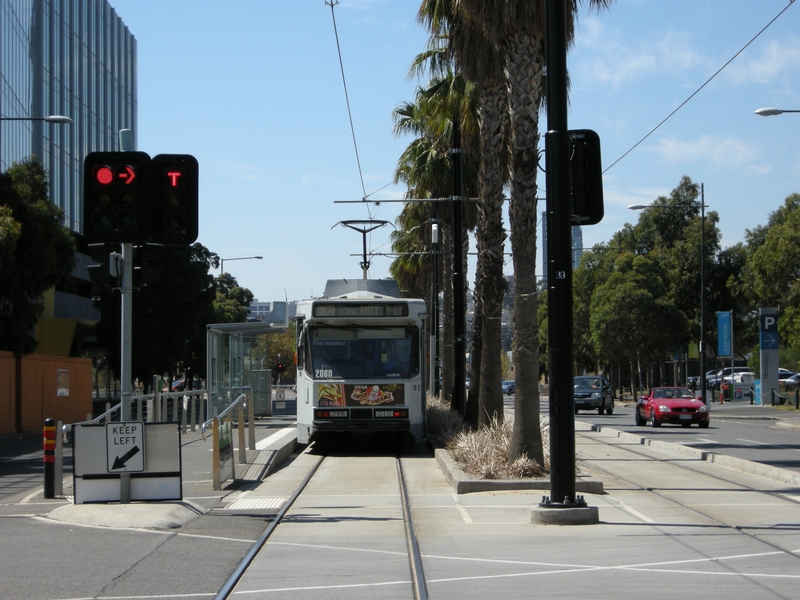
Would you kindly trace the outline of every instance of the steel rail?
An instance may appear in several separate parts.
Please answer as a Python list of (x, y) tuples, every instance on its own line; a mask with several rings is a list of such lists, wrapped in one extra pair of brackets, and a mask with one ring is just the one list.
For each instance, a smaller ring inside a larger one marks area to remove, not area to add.
[[(652, 493), (661, 498), (704, 517), (724, 527), (740, 533), (750, 538), (799, 559), (798, 551), (787, 548), (753, 533), (746, 531), (747, 527), (728, 523), (701, 510), (669, 496), (651, 487), (645, 487), (638, 483), (591, 463), (592, 468), (604, 473), (635, 488)], [(692, 468), (682, 463), (669, 463), (674, 467), (715, 479), (738, 488), (743, 491), (753, 491), (781, 499), (792, 504), (800, 504), (800, 501), (779, 492), (774, 492), (754, 488), (733, 480)], [(652, 460), (652, 457), (644, 452), (640, 452), (629, 447), (615, 446), (634, 455)], [(602, 443), (610, 444), (596, 438), (591, 438)]]
[(414, 600), (427, 600), (428, 597), (418, 540), (415, 533), (411, 512), (410, 503), (400, 457), (398, 456), (396, 461), (405, 529), (406, 544), (408, 551), (409, 563)]
[(246, 571), (249, 566), (258, 554), (290, 508), (305, 488), (325, 458), (323, 455), (310, 471), (289, 499), (277, 514), (275, 518), (260, 537), (251, 548), (228, 579), (215, 597), (215, 600), (227, 600), (233, 592), (237, 584)]

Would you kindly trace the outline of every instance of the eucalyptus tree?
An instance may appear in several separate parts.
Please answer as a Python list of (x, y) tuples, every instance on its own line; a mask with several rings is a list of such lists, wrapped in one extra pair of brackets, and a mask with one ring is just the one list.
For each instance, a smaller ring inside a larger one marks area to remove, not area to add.
[(800, 350), (800, 194), (792, 194), (786, 198), (784, 205), (771, 214), (767, 226), (749, 235), (753, 242), (744, 271), (744, 287), (749, 290), (749, 296), (757, 306), (771, 306), (780, 308), (779, 330), (783, 342), (796, 350)]
[(75, 242), (68, 228), (63, 225), (63, 211), (49, 200), (47, 174), (42, 164), (33, 158), (14, 164), (0, 179), (0, 349), (23, 355), (35, 351), (38, 343), (31, 334), (44, 309), (42, 295), (71, 273), (75, 262)]
[[(206, 375), (206, 324), (217, 322), (213, 308), (216, 288), (209, 270), (214, 260), (210, 251), (199, 242), (188, 246), (164, 246), (158, 260), (161, 270), (158, 280), (136, 289), (133, 300), (132, 375), (141, 381), (150, 381), (154, 374), (175, 374), (188, 371), (189, 377)], [(109, 363), (117, 374), (120, 365), (121, 297), (117, 290), (102, 288), (95, 301), (95, 305), (100, 311), (101, 317), (96, 327), (98, 342), (105, 348)]]
[(650, 254), (636, 256), (626, 253), (617, 258), (613, 271), (606, 281), (597, 287), (592, 297), (590, 323), (592, 343), (600, 359), (609, 365), (623, 357), (629, 363), (632, 376), (631, 387), (636, 401), (636, 367), (639, 357), (647, 362), (665, 359), (684, 344), (688, 321), (667, 293), (667, 274), (662, 264)]

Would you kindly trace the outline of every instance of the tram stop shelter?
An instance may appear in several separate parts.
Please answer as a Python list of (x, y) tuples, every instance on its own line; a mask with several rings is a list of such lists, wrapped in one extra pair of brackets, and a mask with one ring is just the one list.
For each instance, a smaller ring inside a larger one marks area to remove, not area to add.
[(207, 325), (207, 359), (208, 419), (221, 413), (243, 393), (250, 392), (254, 405), (254, 413), (258, 416), (272, 416), (271, 370), (264, 365), (264, 358), (253, 358), (253, 351), (260, 337), (285, 331), (287, 326), (261, 322), (246, 323), (224, 323)]

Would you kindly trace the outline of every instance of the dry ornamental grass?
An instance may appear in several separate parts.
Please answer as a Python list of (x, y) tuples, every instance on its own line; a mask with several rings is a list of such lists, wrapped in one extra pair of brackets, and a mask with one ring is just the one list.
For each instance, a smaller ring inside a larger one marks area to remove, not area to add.
[[(500, 423), (496, 417), (489, 427), (483, 427), (475, 431), (471, 430), (456, 411), (450, 410), (449, 405), (438, 397), (428, 396), (428, 435), (437, 446), (446, 448), (451, 456), (465, 473), (474, 479), (511, 479), (540, 478), (548, 475), (547, 464), (544, 469), (536, 462), (526, 457), (522, 457), (510, 464), (508, 462), (513, 422), (507, 419)], [(545, 457), (549, 457), (549, 434), (546, 422), (542, 426), (542, 435)]]

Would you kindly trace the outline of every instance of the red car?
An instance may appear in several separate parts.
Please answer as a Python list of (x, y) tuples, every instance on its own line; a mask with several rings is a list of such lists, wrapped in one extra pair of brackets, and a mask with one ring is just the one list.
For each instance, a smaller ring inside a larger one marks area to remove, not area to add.
[(694, 423), (705, 429), (709, 426), (709, 415), (707, 407), (702, 400), (697, 399), (692, 391), (683, 387), (654, 387), (647, 395), (640, 397), (635, 410), (635, 424), (643, 427), (649, 420), (652, 427), (658, 427), (663, 423), (679, 424), (684, 427), (688, 427)]

